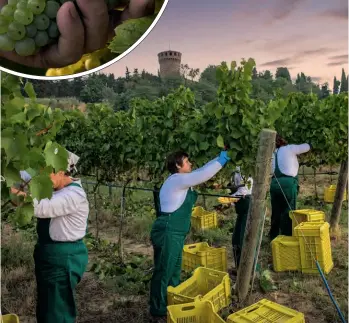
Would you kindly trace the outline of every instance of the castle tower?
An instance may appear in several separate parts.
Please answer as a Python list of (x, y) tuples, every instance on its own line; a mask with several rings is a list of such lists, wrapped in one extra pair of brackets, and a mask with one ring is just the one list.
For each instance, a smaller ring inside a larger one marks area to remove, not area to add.
[(158, 59), (160, 66), (160, 77), (163, 78), (170, 76), (179, 76), (180, 74), (180, 70), (181, 58), (182, 54), (181, 53), (176, 51), (168, 50), (169, 51), (164, 51), (159, 53), (158, 55)]

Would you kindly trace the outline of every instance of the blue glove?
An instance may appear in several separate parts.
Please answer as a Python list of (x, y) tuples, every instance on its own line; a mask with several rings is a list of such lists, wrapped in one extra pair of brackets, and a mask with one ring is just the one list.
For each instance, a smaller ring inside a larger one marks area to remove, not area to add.
[(219, 156), (218, 158), (218, 162), (223, 166), (231, 159), (228, 155), (227, 151), (222, 151)]

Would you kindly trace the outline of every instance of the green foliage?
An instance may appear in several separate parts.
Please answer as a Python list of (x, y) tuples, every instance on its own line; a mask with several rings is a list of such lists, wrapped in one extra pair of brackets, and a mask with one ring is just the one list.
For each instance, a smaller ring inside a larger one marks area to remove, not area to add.
[(319, 100), (316, 95), (306, 95), (298, 93), (292, 93), (287, 100), (287, 106), (281, 116), (276, 123), (276, 130), (291, 143), (310, 143), (313, 147), (312, 152), (302, 157), (304, 162), (308, 165), (316, 167), (321, 164), (333, 165), (347, 158), (348, 142), (347, 143), (348, 133), (348, 113), (347, 109), (348, 103), (348, 97), (347, 93), (342, 93), (338, 95), (332, 95), (323, 100)]
[[(2, 199), (10, 198), (10, 188), (16, 183), (20, 182), (20, 170), (28, 170), (33, 176), (32, 180), (29, 186), (29, 192), (35, 198), (39, 199), (52, 196), (52, 183), (49, 177), (50, 169), (50, 165), (57, 169), (66, 169), (67, 165), (67, 153), (64, 148), (54, 142), (56, 134), (64, 123), (65, 119), (60, 109), (55, 110), (37, 103), (35, 94), (33, 87), (29, 82), (25, 84), (24, 88), (30, 100), (26, 102), (21, 92), (21, 82), (19, 78), (2, 72), (1, 93), (2, 91), (1, 110), (2, 117), (1, 122), (2, 151), (1, 158), (1, 174), (5, 180), (2, 183)], [(19, 198), (16, 199), (20, 204), (15, 214), (12, 218), (17, 225), (21, 226), (30, 223), (33, 213), (32, 199), (29, 197), (24, 200)]]
[(124, 52), (134, 44), (135, 44), (148, 29), (151, 25), (155, 19), (157, 15), (153, 15), (151, 16), (134, 19), (129, 19), (124, 22), (120, 25), (116, 27), (115, 32), (115, 36), (109, 45), (109, 49), (114, 53), (120, 54)]

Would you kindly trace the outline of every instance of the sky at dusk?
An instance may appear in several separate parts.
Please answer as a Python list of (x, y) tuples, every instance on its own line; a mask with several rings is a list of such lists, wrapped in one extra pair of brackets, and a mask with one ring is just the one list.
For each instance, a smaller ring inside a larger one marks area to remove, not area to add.
[(223, 0), (170, 0), (162, 16), (155, 27), (140, 45), (124, 58), (103, 70), (104, 73), (112, 73), (116, 76), (124, 76), (127, 65), (131, 72), (135, 68), (157, 74), (159, 66), (157, 56), (159, 52), (170, 49), (182, 52), (182, 63), (187, 64), (192, 68), (200, 68), (200, 72), (210, 64), (216, 65), (223, 61), (239, 60), (250, 57), (255, 58), (258, 72), (268, 69), (274, 73), (277, 67), (288, 67), (292, 78), (296, 77), (297, 73), (304, 72), (307, 76), (311, 76), (315, 82), (323, 83), (327, 81), (332, 89), (334, 75), (340, 78), (342, 67), (348, 72), (348, 0), (342, 0)]

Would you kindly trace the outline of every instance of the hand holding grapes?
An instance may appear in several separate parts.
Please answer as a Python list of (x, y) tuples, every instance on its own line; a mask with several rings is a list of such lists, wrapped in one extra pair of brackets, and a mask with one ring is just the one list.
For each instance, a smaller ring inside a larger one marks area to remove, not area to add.
[[(7, 0), (0, 0), (1, 11), (0, 20), (0, 48), (8, 46), (6, 51), (0, 51), (0, 56), (17, 63), (33, 67), (41, 68), (60, 67), (72, 64), (79, 60), (84, 53), (88, 53), (104, 47), (113, 34), (115, 27), (126, 19), (137, 18), (150, 14), (154, 11), (154, 0), (132, 0), (123, 12), (114, 11), (108, 12), (108, 7), (105, 0), (76, 0), (74, 5), (72, 1), (61, 0), (62, 5), (52, 0), (46, 1), (45, 7), (45, 0), (8, 0), (8, 6), (5, 7)], [(48, 39), (55, 36), (59, 38), (49, 46)], [(12, 22), (4, 21), (7, 16), (12, 17)], [(1, 33), (1, 28), (5, 28), (6, 23), (7, 33)], [(33, 55), (34, 49), (45, 46)], [(39, 6), (44, 3), (44, 11)], [(34, 20), (30, 12), (34, 10)], [(56, 21), (47, 18), (56, 17)]]

